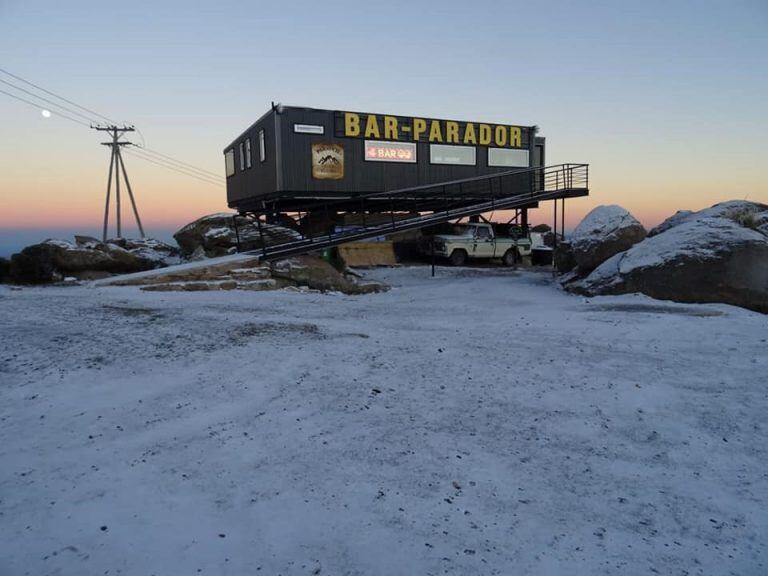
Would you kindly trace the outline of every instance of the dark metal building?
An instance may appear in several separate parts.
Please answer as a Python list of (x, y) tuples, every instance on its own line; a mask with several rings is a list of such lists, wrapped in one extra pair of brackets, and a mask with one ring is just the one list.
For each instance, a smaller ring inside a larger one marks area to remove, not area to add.
[(545, 165), (545, 139), (537, 136), (537, 127), (280, 106), (274, 106), (225, 149), (228, 206), (256, 222), (261, 232), (265, 224), (277, 223), (296, 231), (300, 235), (267, 243), (262, 235), (261, 254), (263, 258), (275, 258), (338, 245), (342, 243), (423, 228), (460, 218), (498, 211), (514, 211), (511, 220), (527, 231), (527, 210), (542, 201), (554, 200), (555, 229), (557, 224), (557, 200), (561, 201), (561, 223), (566, 198), (588, 195), (588, 164)]
[(543, 167), (545, 163), (545, 139), (536, 135), (536, 127), (326, 110), (275, 105), (225, 149), (228, 206), (242, 212), (270, 210), (284, 212), (300, 209), (312, 200), (354, 198), (361, 194), (401, 189), (464, 179), (522, 168)]

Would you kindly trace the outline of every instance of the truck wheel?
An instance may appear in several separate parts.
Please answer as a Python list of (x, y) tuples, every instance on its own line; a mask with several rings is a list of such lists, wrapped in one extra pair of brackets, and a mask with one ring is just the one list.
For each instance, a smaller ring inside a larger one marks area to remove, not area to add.
[(517, 250), (513, 248), (507, 250), (504, 254), (502, 260), (504, 265), (510, 267), (516, 266), (519, 260)]
[(456, 249), (451, 252), (449, 259), (451, 265), (456, 266), (460, 266), (464, 265), (466, 261), (468, 256), (466, 251), (462, 249)]

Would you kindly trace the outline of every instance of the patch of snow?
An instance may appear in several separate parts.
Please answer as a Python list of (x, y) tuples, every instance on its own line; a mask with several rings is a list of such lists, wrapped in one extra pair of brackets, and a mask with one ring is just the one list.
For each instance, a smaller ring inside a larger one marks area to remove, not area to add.
[(596, 239), (601, 239), (615, 230), (631, 225), (636, 225), (640, 226), (640, 224), (627, 210), (620, 206), (616, 205), (603, 205), (595, 208), (588, 213), (575, 229), (570, 239), (574, 243), (589, 241)]
[(56, 239), (47, 239), (42, 243), (48, 244), (69, 250), (73, 250), (76, 249), (76, 246), (70, 242), (64, 240)]
[(633, 269), (645, 267), (657, 266), (672, 259), (687, 256), (703, 259), (714, 257), (730, 244), (740, 241), (759, 240), (764, 242), (764, 237), (756, 231), (741, 226), (728, 219), (719, 217), (709, 217), (685, 222), (647, 239), (633, 247), (622, 255), (619, 266), (620, 273), (625, 274)]
[[(768, 456), (765, 316), (726, 305), (674, 305), (635, 295), (583, 299), (559, 291), (549, 274), (502, 269), (440, 268), (433, 279), (427, 265), (369, 270), (368, 276), (396, 287), (385, 294), (331, 297), (310, 291), (144, 292), (134, 287), (0, 288), (0, 572), (4, 574), (415, 574), (566, 574), (574, 576), (673, 574), (686, 570), (708, 574), (761, 574), (768, 563), (768, 478), (764, 472)], [(490, 345), (514, 339), (514, 353)]]
[(211, 238), (227, 237), (235, 233), (232, 228), (224, 227), (220, 227), (218, 228), (212, 228), (206, 231), (204, 235)]

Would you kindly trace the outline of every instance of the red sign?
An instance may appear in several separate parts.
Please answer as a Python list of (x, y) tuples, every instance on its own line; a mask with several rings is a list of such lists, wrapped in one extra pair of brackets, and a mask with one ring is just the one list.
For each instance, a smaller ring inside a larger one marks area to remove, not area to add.
[(377, 141), (365, 141), (365, 160), (370, 161), (416, 163), (416, 144), (412, 143), (400, 143)]

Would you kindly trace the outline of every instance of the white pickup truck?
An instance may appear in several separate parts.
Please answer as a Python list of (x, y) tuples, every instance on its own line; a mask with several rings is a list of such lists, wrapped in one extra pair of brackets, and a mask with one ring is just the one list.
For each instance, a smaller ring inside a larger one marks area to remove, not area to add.
[(452, 265), (461, 266), (466, 262), (468, 258), (501, 259), (505, 266), (515, 266), (523, 256), (531, 255), (532, 243), (531, 238), (525, 237), (516, 238), (496, 236), (493, 226), (487, 223), (471, 223), (454, 225), (453, 233), (447, 234), (438, 234), (426, 239), (422, 244), (422, 252), (426, 255), (432, 254), (432, 242), (434, 242), (434, 256), (447, 257)]

